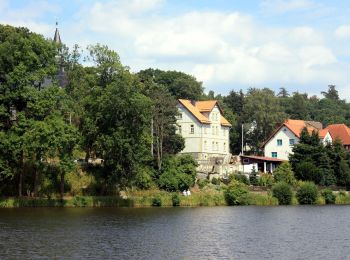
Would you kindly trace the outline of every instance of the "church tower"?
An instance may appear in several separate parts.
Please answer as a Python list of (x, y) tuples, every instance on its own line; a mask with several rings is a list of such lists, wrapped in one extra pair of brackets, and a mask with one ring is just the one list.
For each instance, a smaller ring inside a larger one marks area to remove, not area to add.
[(64, 87), (67, 85), (67, 80), (66, 75), (64, 69), (64, 65), (62, 49), (62, 43), (58, 27), (58, 22), (56, 22), (56, 28), (53, 40), (56, 44), (58, 49), (58, 54), (56, 57), (56, 61), (58, 66), (57, 79), (59, 86), (63, 88)]

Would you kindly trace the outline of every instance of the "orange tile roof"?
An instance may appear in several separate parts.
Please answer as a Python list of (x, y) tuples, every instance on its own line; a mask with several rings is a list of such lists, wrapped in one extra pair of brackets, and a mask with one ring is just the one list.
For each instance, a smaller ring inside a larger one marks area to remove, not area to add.
[(334, 140), (338, 138), (342, 143), (344, 145), (350, 145), (350, 128), (344, 124), (335, 124), (327, 126), (328, 131), (329, 131), (332, 138)]
[(179, 99), (178, 101), (198, 120), (202, 123), (206, 124), (210, 124), (210, 120), (206, 117), (200, 113), (200, 112), (196, 107), (192, 105), (191, 101), (183, 99)]
[(221, 116), (220, 121), (221, 125), (226, 126), (232, 126), (225, 117)]
[(200, 112), (208, 112), (212, 111), (212, 110), (215, 106), (217, 103), (217, 101), (215, 100), (209, 100), (207, 101), (197, 101), (195, 105), (196, 105), (196, 106)]
[(329, 131), (329, 130), (325, 128), (325, 129), (318, 130), (320, 131), (318, 133), (320, 138), (324, 139)]
[(304, 120), (293, 120), (289, 119), (285, 121), (284, 125), (290, 129), (298, 138), (300, 138), (300, 134), (302, 130), (306, 127), (310, 135), (314, 130), (318, 130), (317, 129), (307, 124), (306, 123)]
[[(306, 127), (310, 135), (313, 131), (318, 131), (318, 129), (314, 127), (313, 127), (305, 121), (303, 120), (299, 120), (287, 119), (286, 121), (277, 128), (275, 130), (270, 136), (262, 145), (263, 148), (275, 135), (283, 126), (287, 127), (296, 137), (300, 138), (300, 134), (302, 130)], [(325, 134), (322, 138), (319, 131), (319, 135), (322, 140), (325, 136)], [(315, 122), (313, 123), (317, 123), (319, 122)]]
[[(210, 112), (216, 106), (214, 105), (218, 105), (220, 111), (222, 114), (222, 111), (218, 104), (219, 103), (215, 100), (203, 101), (198, 101), (193, 105), (190, 100), (183, 99), (179, 99), (178, 101), (199, 121), (202, 123), (206, 124), (210, 124), (211, 122), (207, 117), (202, 114), (202, 112)], [(220, 121), (221, 125), (226, 126), (231, 126), (231, 125), (226, 118), (225, 118), (221, 115)]]

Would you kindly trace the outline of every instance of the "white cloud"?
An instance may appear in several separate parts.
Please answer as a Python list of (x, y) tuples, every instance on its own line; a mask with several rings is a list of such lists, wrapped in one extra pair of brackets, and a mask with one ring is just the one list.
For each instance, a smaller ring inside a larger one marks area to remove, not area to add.
[(335, 36), (339, 38), (346, 38), (350, 37), (350, 25), (342, 25), (338, 27), (335, 31)]
[[(336, 55), (336, 44), (329, 45), (328, 36), (325, 32), (311, 26), (270, 26), (259, 22), (252, 16), (237, 12), (221, 11), (190, 11), (167, 17), (162, 11), (166, 0), (118, 0), (116, 1), (94, 2), (90, 5), (84, 5), (74, 18), (76, 22), (61, 29), (61, 36), (70, 46), (75, 42), (84, 45), (100, 42), (107, 45), (119, 53), (124, 64), (130, 66), (133, 71), (150, 67), (173, 70), (179, 70), (193, 75), (203, 82), (205, 87), (225, 94), (236, 85), (250, 87), (279, 86), (294, 87), (298, 84), (304, 88), (309, 85), (326, 86), (330, 83), (346, 86), (350, 85), (347, 75), (350, 68), (349, 63), (341, 63)], [(0, 11), (0, 20), (10, 22), (15, 25), (29, 26), (32, 30), (51, 36), (53, 32), (53, 26), (40, 22), (41, 13), (31, 7), (21, 8), (19, 15), (11, 15), (11, 12)], [(274, 11), (285, 12), (315, 8), (315, 3), (306, 0), (284, 1), (263, 1), (264, 8), (274, 4)], [(338, 36), (350, 35), (350, 27), (345, 25), (334, 32)], [(40, 9), (50, 12), (58, 12), (41, 1)], [(319, 92), (318, 90), (306, 89), (310, 92)]]
[(29, 2), (21, 7), (16, 9), (11, 9), (10, 6), (9, 1), (4, 0), (0, 0), (0, 23), (5, 24), (10, 24), (14, 26), (21, 26), (26, 27), (33, 31), (41, 34), (46, 35), (52, 30), (52, 26), (50, 26), (45, 22), (39, 22), (40, 18), (47, 14), (56, 14), (60, 11), (60, 7), (47, 1), (39, 1)]
[(292, 0), (288, 1), (284, 0), (265, 0), (261, 3), (261, 7), (267, 12), (272, 13), (283, 13), (300, 10), (306, 10), (315, 7), (316, 5), (313, 1), (307, 0)]
[[(202, 11), (192, 11), (169, 17), (164, 16), (159, 12), (163, 1), (144, 1), (141, 9), (135, 10), (123, 1), (100, 3), (96, 4), (88, 11), (88, 15), (82, 15), (81, 23), (92, 30), (107, 36), (111, 39), (107, 44), (119, 52), (124, 62), (135, 70), (150, 67), (155, 67), (163, 69), (181, 70), (194, 75), (207, 86), (214, 88), (219, 92), (228, 92), (223, 89), (218, 89), (220, 85), (266, 86), (272, 82), (282, 85), (295, 84), (322, 84), (327, 86), (329, 78), (343, 80), (341, 74), (336, 65), (338, 61), (332, 49), (326, 44), (324, 33), (309, 26), (283, 27), (274, 27), (258, 24), (253, 17), (236, 12)], [(314, 5), (311, 1), (292, 1), (282, 7), (281, 1), (277, 1), (277, 8), (282, 11), (310, 8)], [(264, 1), (265, 6), (273, 2)], [(143, 15), (149, 11), (153, 14)]]

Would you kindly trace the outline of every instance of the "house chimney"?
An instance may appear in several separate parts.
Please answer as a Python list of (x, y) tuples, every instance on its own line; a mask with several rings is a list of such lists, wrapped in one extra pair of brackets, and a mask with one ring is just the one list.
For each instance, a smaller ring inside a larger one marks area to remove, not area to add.
[(197, 105), (196, 104), (196, 101), (194, 100), (192, 100), (190, 101), (193, 106)]

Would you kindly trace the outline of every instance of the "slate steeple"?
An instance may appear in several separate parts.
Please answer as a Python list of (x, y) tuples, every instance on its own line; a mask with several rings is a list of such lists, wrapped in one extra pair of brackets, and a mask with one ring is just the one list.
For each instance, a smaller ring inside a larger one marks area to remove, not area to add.
[(61, 44), (62, 43), (61, 40), (60, 34), (58, 28), (58, 23), (56, 20), (56, 28), (54, 36), (54, 42), (58, 44)]
[(67, 78), (64, 69), (64, 65), (62, 51), (62, 43), (60, 35), (58, 28), (58, 23), (56, 20), (56, 28), (53, 41), (57, 44), (58, 48), (58, 53), (57, 60), (58, 70), (56, 78), (57, 76), (58, 83), (60, 87), (65, 87), (67, 84)]

